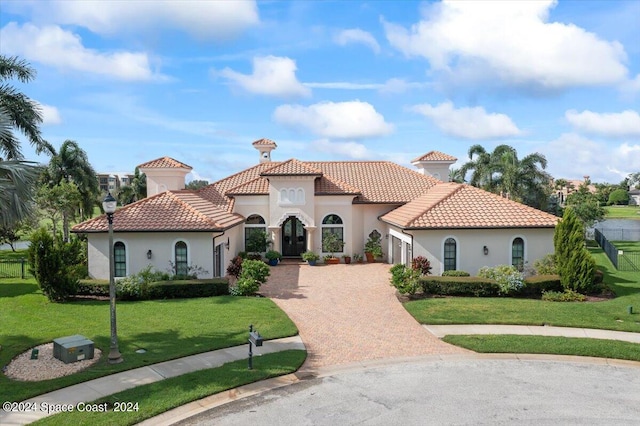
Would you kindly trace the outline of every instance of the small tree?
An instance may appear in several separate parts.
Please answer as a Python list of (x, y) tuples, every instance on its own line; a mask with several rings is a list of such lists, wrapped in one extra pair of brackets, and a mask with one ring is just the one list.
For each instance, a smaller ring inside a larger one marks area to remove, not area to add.
[(77, 285), (77, 278), (70, 270), (70, 266), (65, 262), (65, 258), (71, 256), (73, 249), (68, 252), (59, 244), (56, 244), (53, 237), (43, 228), (41, 228), (32, 235), (28, 255), (31, 271), (43, 292), (49, 300), (54, 302), (63, 301), (75, 293)]
[(247, 239), (246, 248), (247, 251), (255, 255), (266, 252), (270, 241), (266, 232), (262, 230), (256, 230), (251, 233)]
[(345, 242), (339, 239), (338, 235), (332, 232), (326, 232), (323, 237), (322, 242), (322, 247), (324, 252), (328, 252), (332, 258), (335, 258), (335, 252), (342, 252)]
[(608, 205), (625, 205), (629, 203), (629, 194), (627, 190), (619, 188), (611, 192), (608, 199)]
[(560, 275), (561, 283), (565, 289), (584, 293), (590, 291), (592, 287), (595, 270), (595, 263), (590, 253), (585, 246), (584, 231), (584, 226), (578, 218), (572, 208), (566, 208), (563, 218), (556, 227), (554, 238), (556, 271)]

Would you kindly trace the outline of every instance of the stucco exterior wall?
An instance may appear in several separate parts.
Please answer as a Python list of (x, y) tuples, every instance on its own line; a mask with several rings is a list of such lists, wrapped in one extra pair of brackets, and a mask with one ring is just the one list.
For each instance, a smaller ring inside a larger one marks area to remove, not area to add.
[(188, 170), (178, 169), (145, 169), (140, 170), (146, 175), (147, 189), (147, 197), (170, 190), (180, 190), (185, 188), (185, 177), (188, 173)]
[[(457, 240), (457, 269), (467, 271), (473, 275), (483, 266), (494, 266), (502, 264), (511, 264), (511, 252), (513, 240), (518, 237), (523, 238), (525, 245), (525, 261), (530, 265), (547, 254), (554, 252), (553, 240), (554, 228), (515, 228), (513, 229), (431, 230), (406, 231), (414, 236), (413, 241), (413, 256), (425, 256), (431, 261), (433, 275), (440, 275), (444, 269), (443, 261), (444, 243), (447, 238), (451, 237)], [(484, 256), (483, 247), (487, 246), (489, 253)]]
[[(175, 263), (174, 256), (174, 247), (177, 241), (184, 241), (187, 245), (188, 264), (194, 267), (201, 267), (208, 273), (200, 275), (201, 279), (213, 277), (214, 269), (213, 248), (214, 236), (218, 235), (215, 241), (216, 245), (223, 244), (222, 257), (223, 273), (226, 269), (226, 265), (231, 258), (232, 249), (231, 245), (228, 251), (224, 245), (227, 240), (227, 234), (231, 237), (238, 232), (235, 228), (226, 232), (223, 236), (219, 233), (114, 233), (114, 244), (119, 241), (125, 244), (127, 275), (135, 274), (150, 264), (155, 270), (170, 271), (170, 262)], [(98, 234), (88, 234), (88, 252), (89, 274), (92, 278), (109, 279), (108, 236), (107, 232)], [(146, 258), (148, 250), (152, 251), (151, 259)]]

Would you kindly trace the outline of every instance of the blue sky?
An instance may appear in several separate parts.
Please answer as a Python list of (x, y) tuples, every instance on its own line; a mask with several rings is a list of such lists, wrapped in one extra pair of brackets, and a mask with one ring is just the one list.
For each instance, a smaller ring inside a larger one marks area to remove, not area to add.
[[(461, 166), (471, 145), (480, 144), (489, 150), (504, 142), (516, 148), (521, 157), (536, 151), (546, 155), (549, 172), (556, 178), (579, 178), (588, 174), (593, 181), (619, 182), (627, 173), (640, 171), (640, 1), (558, 1), (511, 2), (311, 1), (284, 2), (162, 1), (47, 1), (3, 0), (0, 6), (0, 53), (26, 58), (38, 71), (36, 80), (20, 88), (44, 107), (43, 136), (58, 148), (66, 138), (79, 142), (97, 171), (132, 171), (138, 164), (166, 155), (193, 166), (193, 178), (216, 180), (257, 163), (259, 157), (250, 142), (264, 137), (274, 140), (279, 146), (271, 155), (273, 160), (392, 160), (409, 167), (412, 159), (434, 149), (456, 156)], [(22, 144), (27, 159), (38, 160), (27, 142)]]

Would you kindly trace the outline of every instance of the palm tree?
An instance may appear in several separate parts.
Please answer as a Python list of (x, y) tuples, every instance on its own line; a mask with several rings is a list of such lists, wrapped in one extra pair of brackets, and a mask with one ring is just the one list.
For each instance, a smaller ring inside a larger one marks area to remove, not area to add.
[(496, 193), (537, 208), (544, 209), (550, 195), (550, 175), (544, 171), (547, 165), (546, 159), (542, 154), (536, 153), (528, 155), (521, 160), (518, 157), (516, 149), (508, 145), (503, 144), (496, 147), (490, 154), (480, 145), (473, 145), (469, 150), (470, 161), (464, 164), (460, 170), (461, 176), (466, 176), (469, 171), (473, 171), (470, 181), (471, 185)]
[(459, 173), (464, 179), (469, 171), (473, 171), (469, 183), (474, 186), (491, 191), (493, 188), (493, 181), (492, 177), (493, 173), (491, 163), (491, 155), (480, 145), (477, 144), (470, 147), (468, 153), (470, 161), (466, 163), (461, 167)]
[[(61, 146), (59, 152), (54, 151), (47, 170), (43, 175), (43, 179), (48, 186), (52, 187), (62, 182), (72, 182), (76, 185), (81, 196), (81, 203), (79, 213), (81, 220), (91, 216), (96, 202), (96, 197), (99, 192), (99, 187), (95, 172), (88, 159), (86, 152), (80, 148), (77, 142), (70, 140), (65, 140)], [(63, 214), (63, 234), (66, 241), (69, 234), (69, 214)]]
[[(52, 146), (42, 138), (39, 127), (43, 120), (39, 105), (15, 88), (4, 82), (9, 79), (16, 78), (23, 83), (31, 81), (35, 77), (36, 71), (25, 61), (17, 58), (0, 55), (0, 107), (4, 108), (5, 114), (10, 126), (21, 131), (35, 148), (37, 155), (43, 152), (50, 153), (54, 152)], [(20, 143), (13, 132), (4, 132), (0, 137), (0, 156), (10, 160), (19, 160), (24, 159), (20, 150)]]
[[(41, 168), (36, 163), (16, 160), (10, 160), (8, 161), (0, 161), (0, 227), (11, 228), (20, 221), (30, 218), (33, 214), (34, 201), (34, 185), (40, 173)], [(11, 131), (12, 125), (10, 118), (4, 108), (0, 107), (0, 139), (3, 139), (12, 137)]]

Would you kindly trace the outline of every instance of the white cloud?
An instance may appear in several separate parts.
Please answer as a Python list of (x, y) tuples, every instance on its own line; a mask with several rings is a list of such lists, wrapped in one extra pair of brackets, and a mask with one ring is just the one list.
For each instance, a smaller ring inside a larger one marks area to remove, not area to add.
[(62, 120), (58, 110), (56, 107), (44, 104), (39, 104), (42, 113), (43, 119), (43, 125), (54, 125), (61, 124)]
[(428, 83), (408, 82), (403, 79), (393, 78), (386, 81), (380, 88), (380, 93), (387, 94), (397, 94), (404, 93), (411, 89), (424, 89), (432, 86)]
[(322, 139), (314, 141), (310, 144), (312, 149), (316, 151), (330, 154), (343, 159), (348, 158), (359, 160), (374, 158), (374, 154), (367, 149), (363, 144), (355, 142), (332, 142), (326, 139)]
[(363, 83), (341, 82), (327, 82), (323, 83), (317, 82), (311, 82), (309, 83), (302, 83), (307, 87), (311, 88), (328, 89), (355, 90), (374, 90), (381, 89), (384, 85), (377, 83)]
[(640, 170), (640, 144), (631, 145), (627, 143), (623, 143), (617, 146), (595, 141), (574, 133), (565, 133), (539, 150), (546, 155), (549, 164), (548, 170), (551, 175), (557, 178), (567, 178), (580, 179), (586, 175), (590, 176), (592, 181), (616, 183), (620, 181), (630, 173)]
[[(432, 69), (473, 79), (486, 79), (498, 77), (503, 83), (514, 85), (531, 85), (548, 89), (557, 89), (574, 86), (611, 84), (620, 83), (626, 79), (628, 71), (624, 64), (627, 58), (621, 43), (606, 41), (575, 25), (548, 21), (550, 11), (557, 3), (552, 0), (541, 1), (444, 1), (424, 8), (423, 19), (409, 28), (382, 20), (387, 38), (392, 45), (407, 56), (418, 56), (428, 59)], [(472, 68), (476, 73), (469, 73)]]
[(146, 53), (120, 52), (102, 53), (92, 49), (85, 48), (80, 37), (57, 26), (49, 26), (40, 28), (28, 23), (21, 26), (12, 21), (0, 30), (0, 37), (4, 54), (23, 56), (26, 60), (37, 62), (63, 70), (70, 70), (103, 75), (117, 79), (131, 81), (145, 81), (165, 78), (153, 73), (150, 67), (149, 59)]
[(434, 107), (428, 104), (416, 105), (410, 108), (413, 111), (419, 113), (432, 120), (437, 127), (447, 134), (468, 139), (486, 139), (499, 138), (519, 135), (522, 133), (507, 115), (495, 113), (487, 113), (483, 107), (464, 107), (456, 109), (451, 102), (444, 102)]
[(350, 43), (358, 43), (366, 45), (370, 48), (376, 53), (380, 53), (380, 47), (373, 35), (368, 32), (358, 28), (354, 29), (349, 29), (340, 31), (334, 38), (334, 41), (339, 45), (344, 46)]
[(311, 96), (311, 90), (299, 82), (296, 77), (295, 72), (297, 68), (295, 61), (287, 57), (266, 56), (253, 58), (253, 73), (249, 75), (242, 74), (227, 68), (217, 73), (226, 78), (248, 92), (257, 94), (281, 97), (290, 97)]
[(171, 1), (75, 1), (61, 0), (47, 1), (40, 0), (36, 1), (23, 1), (11, 6), (16, 9), (27, 9), (27, 13), (37, 22), (50, 24), (71, 25), (84, 27), (95, 33), (106, 35), (114, 35), (130, 33), (152, 32), (156, 29), (175, 28), (198, 38), (217, 39), (224, 40), (235, 36), (247, 28), (259, 23), (258, 8), (255, 1), (205, 1), (193, 0)]
[(565, 117), (574, 128), (579, 131), (613, 137), (636, 136), (640, 136), (640, 114), (636, 111), (628, 110), (618, 113), (597, 113), (586, 110), (579, 113), (573, 109), (565, 112)]
[(307, 107), (299, 105), (281, 105), (274, 110), (273, 118), (278, 123), (293, 128), (310, 131), (319, 136), (328, 138), (355, 139), (381, 136), (393, 132), (393, 125), (387, 123), (382, 115), (369, 103), (356, 100), (345, 102), (323, 102), (311, 105)]

